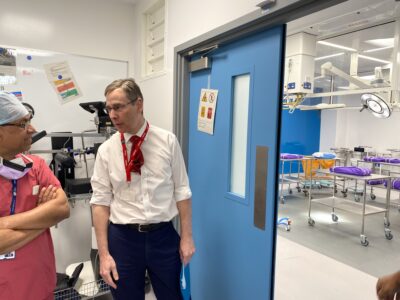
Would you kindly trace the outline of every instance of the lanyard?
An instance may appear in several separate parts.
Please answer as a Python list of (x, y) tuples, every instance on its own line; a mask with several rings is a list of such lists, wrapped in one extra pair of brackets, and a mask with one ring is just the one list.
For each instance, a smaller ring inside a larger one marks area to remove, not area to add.
[(147, 121), (147, 125), (143, 133), (135, 147), (132, 146), (132, 147), (129, 160), (128, 161), (127, 149), (125, 140), (124, 135), (123, 133), (120, 133), (122, 147), (124, 160), (124, 164), (126, 173), (126, 178), (129, 183), (131, 180), (131, 172), (133, 165), (134, 161), (134, 157), (136, 157), (145, 138), (149, 129), (149, 124)]
[(17, 180), (12, 180), (12, 199), (10, 207), (10, 215), (13, 215), (15, 212), (16, 203), (17, 189)]

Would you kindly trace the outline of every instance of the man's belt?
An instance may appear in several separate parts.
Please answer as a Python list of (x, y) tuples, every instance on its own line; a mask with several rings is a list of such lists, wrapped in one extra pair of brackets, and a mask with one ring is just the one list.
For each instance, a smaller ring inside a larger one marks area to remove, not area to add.
[(136, 230), (140, 232), (149, 232), (154, 230), (159, 229), (170, 223), (171, 222), (159, 222), (161, 223), (142, 224), (136, 224), (138, 223), (130, 224), (113, 224), (115, 225), (119, 225), (128, 227), (129, 229)]

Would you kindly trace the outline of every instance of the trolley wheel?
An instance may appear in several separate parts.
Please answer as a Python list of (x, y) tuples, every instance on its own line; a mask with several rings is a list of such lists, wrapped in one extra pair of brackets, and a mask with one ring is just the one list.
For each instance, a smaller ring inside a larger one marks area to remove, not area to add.
[(376, 195), (372, 194), (371, 195), (370, 194), (371, 200), (375, 200), (376, 199)]
[(363, 240), (365, 241), (361, 240), (361, 244), (366, 247), (369, 245), (369, 241), (367, 239)]
[(393, 236), (391, 232), (392, 231), (385, 231), (385, 235), (386, 239), (391, 240), (392, 240)]
[(289, 189), (289, 194), (292, 194), (293, 193), (292, 189)]
[(338, 216), (336, 214), (332, 213), (332, 221), (337, 222), (338, 220)]
[(310, 226), (314, 226), (315, 225), (315, 221), (311, 218), (308, 219), (308, 223)]

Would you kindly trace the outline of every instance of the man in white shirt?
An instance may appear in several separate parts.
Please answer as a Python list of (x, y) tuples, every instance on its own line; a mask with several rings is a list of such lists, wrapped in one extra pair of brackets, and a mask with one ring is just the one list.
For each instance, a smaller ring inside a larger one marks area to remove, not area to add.
[[(112, 121), (118, 132), (101, 145), (97, 153), (93, 176), (91, 180), (93, 195), (91, 200), (93, 219), (98, 246), (100, 262), (100, 275), (110, 286), (114, 299), (144, 299), (145, 275), (146, 269), (150, 277), (157, 300), (168, 300), (181, 299), (179, 277), (182, 263), (187, 265), (195, 251), (191, 225), (191, 192), (180, 146), (174, 134), (149, 124), (143, 116), (143, 97), (139, 87), (133, 79), (120, 79), (111, 83), (105, 90), (106, 108)], [(171, 220), (179, 213), (181, 228), (180, 238), (173, 227)]]

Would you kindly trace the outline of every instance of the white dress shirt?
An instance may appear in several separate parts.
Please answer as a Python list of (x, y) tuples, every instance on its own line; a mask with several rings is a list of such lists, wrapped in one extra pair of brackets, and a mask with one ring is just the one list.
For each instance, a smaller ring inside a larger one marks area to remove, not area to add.
[[(144, 159), (144, 164), (141, 168), (141, 175), (137, 173), (131, 173), (131, 182), (127, 182), (122, 147), (119, 132), (115, 133), (111, 138), (103, 143), (98, 150), (91, 182), (93, 193), (90, 203), (110, 207), (110, 221), (116, 224), (138, 223), (143, 224), (169, 221), (178, 214), (176, 202), (183, 200), (190, 199), (192, 194), (189, 186), (189, 182), (180, 146), (175, 135), (172, 133), (150, 124), (149, 130), (141, 147)], [(129, 160), (132, 144), (129, 140), (132, 134), (124, 133)], [(136, 135), (141, 136), (145, 129), (147, 122), (146, 121)]]

